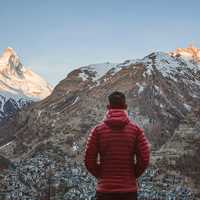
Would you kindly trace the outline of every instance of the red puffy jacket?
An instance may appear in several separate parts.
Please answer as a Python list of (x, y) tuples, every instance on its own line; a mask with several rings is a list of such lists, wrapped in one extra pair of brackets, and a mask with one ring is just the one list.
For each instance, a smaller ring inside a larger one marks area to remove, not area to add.
[(150, 152), (149, 143), (144, 134), (142, 130), (136, 125), (130, 121), (125, 110), (119, 109), (109, 109), (103, 122), (95, 127), (90, 133), (86, 145), (84, 162), (87, 169), (91, 174), (97, 178), (97, 182), (96, 191), (101, 192), (134, 192), (138, 190), (137, 182), (137, 178), (144, 172), (147, 167), (149, 163)]

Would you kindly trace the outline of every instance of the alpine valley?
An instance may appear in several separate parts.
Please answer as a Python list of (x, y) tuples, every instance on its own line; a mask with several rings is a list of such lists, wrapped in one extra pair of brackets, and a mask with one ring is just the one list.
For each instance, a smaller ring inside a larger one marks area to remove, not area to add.
[[(11, 200), (11, 199), (22, 200), (28, 199), (32, 200), (47, 199), (84, 200), (94, 199), (95, 184), (96, 180), (88, 174), (83, 165), (83, 157), (86, 139), (90, 129), (102, 120), (106, 111), (107, 97), (112, 91), (118, 90), (124, 92), (127, 98), (129, 117), (144, 129), (145, 133), (150, 141), (152, 153), (151, 158), (151, 166), (139, 180), (140, 189), (139, 194), (139, 200), (196, 200), (200, 199), (200, 159), (199, 155), (200, 145), (200, 49), (190, 46), (186, 48), (179, 48), (172, 52), (167, 53), (161, 52), (154, 52), (141, 59), (127, 60), (121, 63), (103, 63), (84, 66), (74, 70), (68, 74), (66, 78), (59, 83), (50, 94), (51, 88), (46, 82), (32, 72), (24, 69), (12, 49), (7, 49), (0, 61), (0, 89), (18, 96), (38, 97), (45, 98), (21, 109), (0, 127), (1, 140), (0, 155), (0, 166), (2, 170), (0, 177), (0, 199)], [(6, 99), (4, 102), (10, 101)]]

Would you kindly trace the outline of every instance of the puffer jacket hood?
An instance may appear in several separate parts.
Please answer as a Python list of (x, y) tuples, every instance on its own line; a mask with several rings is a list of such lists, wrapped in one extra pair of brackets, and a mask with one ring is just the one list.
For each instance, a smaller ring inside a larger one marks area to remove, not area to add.
[(106, 114), (104, 121), (104, 123), (105, 123), (112, 129), (121, 129), (125, 127), (129, 122), (129, 119), (127, 114), (125, 110), (123, 109), (109, 109)]

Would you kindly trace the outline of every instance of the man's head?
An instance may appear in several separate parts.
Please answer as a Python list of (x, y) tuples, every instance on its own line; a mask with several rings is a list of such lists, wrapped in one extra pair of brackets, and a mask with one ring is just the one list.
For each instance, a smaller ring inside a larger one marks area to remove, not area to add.
[(111, 93), (108, 98), (109, 101), (109, 105), (106, 107), (109, 109), (127, 109), (126, 99), (124, 94), (122, 92), (116, 91), (112, 93)]

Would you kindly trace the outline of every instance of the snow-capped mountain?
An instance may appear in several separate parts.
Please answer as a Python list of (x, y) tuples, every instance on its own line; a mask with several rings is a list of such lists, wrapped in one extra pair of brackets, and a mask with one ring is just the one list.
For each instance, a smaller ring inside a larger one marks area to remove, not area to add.
[(6, 48), (0, 58), (0, 121), (4, 118), (9, 116), (17, 110), (21, 108), (25, 105), (29, 104), (33, 101), (37, 101), (42, 99), (48, 96), (52, 92), (52, 87), (41, 77), (29, 69), (25, 68), (20, 61), (20, 60), (15, 51), (11, 48)]
[(198, 63), (200, 63), (200, 49), (195, 47), (196, 46), (190, 45), (188, 46), (190, 47), (184, 48), (178, 48), (173, 52), (171, 52), (171, 55), (174, 56), (179, 57), (183, 57), (183, 58), (193, 62), (194, 61)]
[(3, 54), (0, 58), (0, 91), (5, 91), (18, 96), (26, 96), (31, 98), (42, 99), (46, 97), (51, 93), (52, 89), (52, 88), (43, 78), (36, 74), (31, 70), (30, 69), (26, 69), (21, 63), (19, 58), (15, 52), (12, 48), (6, 48)]
[(92, 64), (87, 66), (81, 67), (78, 69), (73, 71), (68, 75), (70, 76), (79, 74), (78, 75), (83, 81), (92, 82), (93, 85), (99, 83), (99, 81), (103, 82), (113, 76), (122, 69), (128, 66), (133, 65), (137, 66), (138, 64), (142, 64), (145, 66), (144, 75), (150, 75), (155, 69), (159, 71), (163, 76), (168, 77), (174, 77), (174, 71), (180, 71), (180, 66), (183, 71), (189, 69), (193, 70), (198, 71), (200, 70), (200, 49), (191, 46), (187, 48), (178, 48), (173, 52), (166, 53), (164, 52), (156, 52), (151, 54), (147, 56), (142, 59), (127, 60), (122, 63), (108, 63), (110, 62), (96, 64)]
[[(41, 117), (43, 123), (45, 124), (43, 133), (49, 124), (49, 130), (53, 125), (53, 129), (57, 130), (57, 125), (59, 130), (64, 130), (68, 120), (69, 120), (68, 126), (73, 127), (79, 127), (80, 131), (84, 126), (89, 127), (89, 123), (94, 124), (102, 118), (105, 110), (107, 101), (106, 96), (114, 90), (120, 90), (126, 93), (129, 106), (129, 112), (135, 121), (143, 126), (151, 127), (156, 122), (160, 130), (159, 134), (163, 136), (158, 141), (153, 132), (149, 134), (158, 146), (162, 145), (171, 135), (178, 125), (185, 117), (189, 112), (193, 110), (200, 100), (200, 64), (195, 60), (189, 60), (182, 55), (176, 56), (176, 53), (155, 52), (141, 59), (130, 60), (120, 63), (103, 63), (84, 66), (74, 70), (63, 80), (57, 85), (49, 98), (41, 102), (41, 108), (37, 108), (35, 112), (31, 111), (31, 116), (38, 121)], [(62, 124), (62, 115), (65, 122), (61, 128), (60, 123)], [(44, 123), (44, 116), (50, 116)], [(71, 114), (74, 120), (69, 119)], [(41, 123), (40, 129), (43, 127)]]
[[(174, 134), (179, 134), (177, 131), (187, 118), (189, 114), (194, 113), (199, 109), (200, 95), (200, 66), (197, 59), (189, 59), (183, 55), (176, 56), (176, 51), (173, 53), (155, 52), (148, 55), (141, 59), (129, 60), (117, 64), (107, 63), (95, 64), (84, 66), (74, 70), (63, 80), (57, 85), (51, 95), (45, 99), (25, 110), (21, 110), (15, 118), (4, 127), (0, 128), (1, 144), (9, 144), (0, 150), (10, 160), (23, 159), (31, 160), (36, 155), (40, 154), (57, 158), (59, 157), (57, 165), (62, 164), (66, 156), (70, 157), (76, 163), (82, 163), (85, 141), (88, 131), (103, 119), (108, 101), (107, 98), (110, 93), (116, 90), (124, 92), (127, 98), (128, 110), (129, 117), (143, 128), (152, 145), (152, 152), (158, 154), (151, 159), (154, 161), (160, 156), (160, 152), (165, 155), (165, 151), (159, 151), (164, 145), (172, 140)], [(153, 188), (159, 192), (157, 199), (177, 199), (182, 195), (186, 195), (188, 185), (199, 191), (199, 184), (196, 184), (193, 178), (189, 179), (178, 167), (168, 178), (153, 181)], [(76, 184), (82, 181), (73, 180), (69, 175), (66, 185), (74, 186), (76, 192), (67, 191), (65, 195), (71, 195), (77, 199), (81, 199), (82, 190), (86, 184)], [(193, 145), (196, 139), (190, 137), (187, 141), (188, 154), (193, 151)], [(90, 200), (94, 188), (89, 186), (88, 191), (88, 197)], [(154, 199), (152, 192), (148, 193), (148, 184), (144, 193), (149, 195), (150, 199)], [(26, 190), (30, 197), (33, 194), (32, 185)], [(22, 186), (19, 186), (18, 192), (25, 190), (22, 183), (18, 180)], [(172, 186), (169, 192), (166, 189), (166, 182)], [(61, 177), (57, 177), (59, 190), (63, 185), (59, 185)], [(55, 174), (59, 174), (60, 170), (55, 165)], [(73, 161), (67, 158), (68, 163)], [(182, 127), (181, 132), (186, 131)], [(159, 167), (151, 163), (155, 168)], [(78, 165), (70, 165), (75, 168)], [(185, 187), (180, 189), (180, 185)], [(169, 197), (169, 193), (174, 195)], [(143, 195), (141, 199), (146, 198)], [(186, 199), (195, 199), (189, 197)]]

